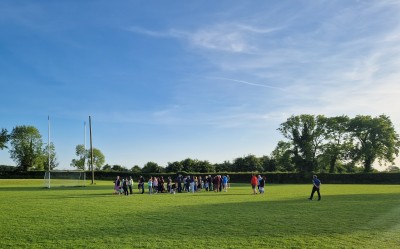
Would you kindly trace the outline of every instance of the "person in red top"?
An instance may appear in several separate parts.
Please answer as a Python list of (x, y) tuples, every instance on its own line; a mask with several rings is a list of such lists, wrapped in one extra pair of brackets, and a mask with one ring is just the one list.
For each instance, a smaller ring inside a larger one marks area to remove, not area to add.
[(251, 185), (253, 190), (253, 194), (257, 194), (256, 188), (258, 184), (258, 180), (255, 174), (253, 174), (251, 180)]

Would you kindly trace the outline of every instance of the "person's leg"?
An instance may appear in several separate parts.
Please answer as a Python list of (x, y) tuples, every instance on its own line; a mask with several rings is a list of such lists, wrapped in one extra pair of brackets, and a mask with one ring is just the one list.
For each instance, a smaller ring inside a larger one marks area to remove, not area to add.
[(318, 196), (318, 200), (321, 200), (320, 189), (318, 187), (317, 192)]
[(317, 188), (313, 187), (309, 200), (312, 200), (313, 198), (314, 192), (315, 194), (316, 189)]

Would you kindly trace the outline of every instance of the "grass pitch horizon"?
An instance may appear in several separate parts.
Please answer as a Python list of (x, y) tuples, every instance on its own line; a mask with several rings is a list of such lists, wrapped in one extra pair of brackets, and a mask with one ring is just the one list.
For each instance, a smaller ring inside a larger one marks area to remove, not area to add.
[(160, 247), (169, 248), (359, 248), (400, 248), (400, 185), (342, 185), (324, 184), (321, 189), (322, 201), (307, 201), (312, 185), (267, 185), (265, 195), (253, 195), (249, 184), (235, 184), (226, 192), (217, 193), (211, 192), (172, 194), (138, 194), (138, 189), (131, 197), (113, 195), (113, 181), (96, 181), (96, 185), (79, 188), (43, 188), (43, 180), (0, 180), (0, 248), (156, 248)]

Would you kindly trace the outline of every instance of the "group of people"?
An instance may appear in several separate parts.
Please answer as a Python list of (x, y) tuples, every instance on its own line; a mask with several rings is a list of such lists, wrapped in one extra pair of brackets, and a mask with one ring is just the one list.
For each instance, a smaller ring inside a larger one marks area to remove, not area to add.
[[(229, 175), (217, 175), (213, 177), (209, 175), (205, 177), (198, 176), (186, 176), (178, 175), (174, 180), (169, 176), (166, 182), (163, 176), (157, 177), (150, 177), (147, 182), (148, 192), (149, 194), (158, 193), (170, 193), (172, 194), (186, 192), (197, 192), (202, 190), (218, 192), (227, 191), (230, 186), (230, 179)], [(114, 183), (115, 194), (121, 194), (128, 195), (133, 194), (133, 181), (132, 177), (126, 177), (121, 179), (118, 175)], [(265, 189), (266, 177), (264, 176), (252, 174), (251, 183), (253, 194), (265, 194)], [(318, 194), (318, 201), (321, 200), (320, 190), (321, 182), (315, 174), (312, 181), (313, 185), (311, 196), (307, 199), (312, 200), (315, 192)], [(140, 176), (138, 180), (138, 190), (142, 195), (145, 191), (145, 180), (143, 176)], [(165, 189), (165, 183), (167, 187)]]
[(251, 184), (253, 192), (253, 194), (257, 194), (257, 189), (261, 195), (265, 193), (265, 189), (266, 177), (264, 176), (258, 175), (258, 177), (254, 174), (253, 173), (251, 180)]
[[(126, 177), (121, 179), (120, 176), (117, 176), (116, 181), (115, 179), (114, 186), (115, 194), (122, 194), (126, 195), (133, 194), (133, 181), (132, 177)], [(129, 189), (129, 193), (128, 191)]]
[[(148, 192), (149, 194), (158, 193), (168, 193), (175, 194), (176, 192), (180, 193), (185, 192), (198, 192), (204, 189), (206, 191), (222, 192), (223, 191), (227, 192), (230, 184), (229, 181), (230, 180), (229, 175), (217, 175), (213, 177), (210, 175), (204, 177), (200, 176), (185, 176), (179, 175), (173, 180), (170, 176), (166, 181), (163, 176), (157, 177), (151, 177), (146, 181), (144, 177), (140, 176), (138, 180), (138, 186), (139, 193), (143, 194), (145, 191), (145, 183), (147, 183)], [(121, 178), (118, 175), (114, 182), (114, 186), (115, 194), (122, 194), (127, 195), (132, 194), (132, 190), (133, 182), (132, 177)]]

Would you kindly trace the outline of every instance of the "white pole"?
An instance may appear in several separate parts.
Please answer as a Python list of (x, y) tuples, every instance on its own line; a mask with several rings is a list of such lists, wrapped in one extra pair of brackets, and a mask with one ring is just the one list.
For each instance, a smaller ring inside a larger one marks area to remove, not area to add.
[(50, 119), (48, 115), (48, 172), (49, 170), (48, 177), (49, 179), (48, 184), (48, 188), (50, 188), (50, 172), (51, 168), (50, 163), (51, 165), (50, 161), (51, 157), (50, 153), (51, 155), (50, 146)]
[(86, 155), (86, 122), (84, 122), (84, 152), (85, 150), (84, 158), (83, 171), (85, 171)]

